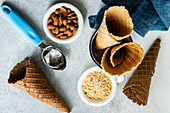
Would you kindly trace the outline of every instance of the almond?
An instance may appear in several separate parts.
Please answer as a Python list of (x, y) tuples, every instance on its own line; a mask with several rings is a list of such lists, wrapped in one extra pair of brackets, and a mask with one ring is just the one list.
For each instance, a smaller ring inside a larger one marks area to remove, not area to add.
[(64, 17), (67, 16), (67, 12), (66, 8), (62, 7), (61, 6), (60, 11), (63, 15)]
[(56, 9), (55, 12), (56, 15), (60, 14), (60, 9)]
[(76, 13), (72, 11), (72, 12), (67, 15), (67, 16), (71, 16), (75, 14)]
[(71, 21), (75, 22), (73, 23), (78, 23), (78, 19), (75, 19)]
[(48, 24), (47, 28), (48, 26), (48, 29), (54, 29), (56, 27), (54, 25)]
[(52, 20), (54, 20), (53, 25), (57, 25), (56, 26), (59, 24), (59, 20), (58, 17), (56, 17)]
[(71, 23), (71, 20), (67, 20), (67, 23)]
[(62, 39), (65, 39), (69, 37), (65, 35), (63, 35), (59, 37)]
[(57, 26), (55, 29), (55, 33), (58, 34), (59, 32), (59, 28)]
[(65, 33), (60, 33), (55, 37), (59, 37), (63, 35)]
[(52, 22), (52, 19), (48, 19), (48, 23), (47, 21), (48, 24)]
[(69, 25), (68, 23), (66, 26), (66, 27), (68, 30), (70, 26)]
[(73, 29), (73, 34), (75, 34), (77, 32), (78, 28), (77, 27)]
[(59, 31), (65, 31), (66, 29), (66, 27), (61, 27), (60, 26)]
[(64, 18), (63, 22), (62, 22), (65, 27), (67, 24), (67, 20), (65, 19)]
[(67, 13), (70, 13), (71, 11), (71, 9), (67, 8)]
[(53, 19), (55, 17), (55, 13), (53, 13), (49, 16)]
[(70, 27), (71, 31), (72, 30), (75, 28), (72, 24)]
[(63, 33), (65, 34), (69, 34), (67, 35), (70, 36), (72, 35), (72, 31), (71, 30), (67, 30)]
[(63, 21), (62, 17), (59, 17), (59, 26), (63, 25), (62, 24), (62, 20)]
[(75, 15), (70, 17), (72, 18), (70, 19), (76, 19), (78, 17)]

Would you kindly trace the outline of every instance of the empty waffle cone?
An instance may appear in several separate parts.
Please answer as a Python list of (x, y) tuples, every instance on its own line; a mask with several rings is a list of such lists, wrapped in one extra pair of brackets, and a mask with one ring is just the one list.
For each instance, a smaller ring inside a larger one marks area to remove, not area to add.
[[(137, 44), (132, 42), (128, 42), (130, 43), (126, 43), (119, 45), (117, 45), (111, 48), (107, 48), (104, 53), (101, 61), (101, 65), (104, 70), (111, 75), (117, 75), (119, 76), (125, 73), (130, 71), (134, 68), (140, 64), (144, 56), (144, 52), (142, 48)], [(120, 64), (115, 65), (114, 57), (116, 56), (116, 58), (118, 53), (121, 55), (119, 59), (122, 60), (118, 63)], [(120, 54), (121, 52), (124, 54)], [(122, 57), (124, 58), (121, 58)]]
[(70, 112), (70, 110), (66, 104), (63, 100), (52, 87), (44, 76), (38, 69), (31, 59), (30, 58), (27, 60), (25, 60), (15, 66), (13, 70), (10, 72), (10, 76), (8, 80), (8, 83), (13, 86), (28, 93), (29, 94), (33, 97), (41, 101), (50, 105), (55, 108), (56, 108), (61, 111), (66, 112)]
[(106, 10), (104, 15), (103, 20), (100, 26), (96, 39), (96, 44), (95, 42), (96, 49), (100, 50), (103, 49), (107, 48), (120, 43), (121, 40), (130, 36), (133, 30), (133, 25), (132, 20), (128, 12), (125, 8), (124, 6), (113, 6)]
[(139, 99), (142, 105), (147, 105), (149, 94), (150, 86), (153, 74), (154, 74), (155, 70), (156, 63), (160, 47), (160, 44), (161, 40), (160, 39), (156, 39), (156, 40), (152, 45), (149, 50), (146, 54), (145, 57), (141, 63), (137, 68), (133, 74), (128, 81), (123, 89), (124, 94), (131, 100), (135, 103), (134, 98), (129, 98), (130, 93), (126, 93), (130, 88), (132, 91), (131, 95), (134, 94), (135, 94), (135, 97)]

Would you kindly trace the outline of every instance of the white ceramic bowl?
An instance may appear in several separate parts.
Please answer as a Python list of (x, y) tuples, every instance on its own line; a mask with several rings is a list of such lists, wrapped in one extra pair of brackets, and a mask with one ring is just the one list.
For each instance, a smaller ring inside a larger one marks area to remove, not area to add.
[[(43, 23), (43, 27), (46, 34), (51, 40), (57, 43), (65, 44), (68, 43), (75, 41), (80, 35), (83, 29), (83, 23), (84, 25), (83, 21), (83, 17), (79, 10), (74, 6), (68, 3), (59, 3), (57, 4), (56, 4), (49, 8), (44, 17)], [(50, 16), (57, 8), (61, 8), (63, 6), (67, 8), (71, 8), (70, 9), (75, 12), (78, 18), (78, 29), (76, 33), (74, 35), (67, 39), (60, 39), (53, 36), (53, 35), (47, 27), (47, 23)]]
[(97, 66), (93, 67), (87, 70), (80, 76), (77, 86), (78, 92), (80, 97), (85, 103), (90, 105), (93, 106), (102, 106), (110, 102), (114, 97), (116, 93), (117, 88), (117, 84), (116, 80), (117, 81), (115, 77), (111, 77), (110, 75), (106, 73), (108, 76), (109, 77), (110, 77), (112, 84), (112, 90), (110, 96), (103, 100), (93, 100), (89, 98), (84, 94), (82, 86), (83, 81), (85, 77), (89, 74), (94, 71), (98, 71), (102, 70), (105, 74), (105, 72)]

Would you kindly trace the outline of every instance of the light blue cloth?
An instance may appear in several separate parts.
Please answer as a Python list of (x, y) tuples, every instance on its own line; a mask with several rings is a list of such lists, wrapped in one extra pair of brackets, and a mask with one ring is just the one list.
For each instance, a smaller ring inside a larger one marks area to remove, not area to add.
[(125, 6), (125, 7), (129, 12), (132, 19), (134, 25), (134, 29), (137, 33), (143, 37), (144, 37), (147, 32), (151, 30), (159, 30), (163, 31), (168, 30), (168, 29), (170, 25), (170, 0), (103, 0), (101, 1), (107, 5), (103, 7), (102, 7), (96, 16), (90, 16), (89, 19), (89, 23), (91, 28), (98, 29), (103, 18), (104, 11), (110, 7), (111, 6)]

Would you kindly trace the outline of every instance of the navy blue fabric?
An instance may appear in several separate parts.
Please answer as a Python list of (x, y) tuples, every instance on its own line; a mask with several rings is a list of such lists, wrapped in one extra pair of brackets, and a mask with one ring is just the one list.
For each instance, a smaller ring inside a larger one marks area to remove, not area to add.
[(170, 0), (103, 0), (101, 1), (107, 5), (101, 8), (96, 16), (90, 16), (89, 19), (89, 23), (91, 28), (98, 29), (103, 18), (104, 11), (107, 9), (111, 6), (125, 6), (125, 7), (129, 12), (132, 19), (134, 25), (134, 29), (137, 33), (143, 37), (144, 37), (147, 32), (151, 30), (159, 30), (163, 31), (168, 30), (168, 29), (170, 25)]

